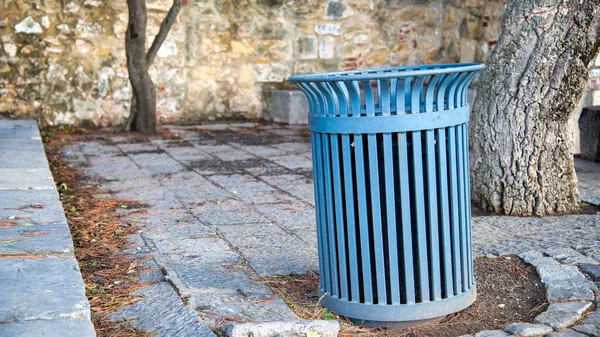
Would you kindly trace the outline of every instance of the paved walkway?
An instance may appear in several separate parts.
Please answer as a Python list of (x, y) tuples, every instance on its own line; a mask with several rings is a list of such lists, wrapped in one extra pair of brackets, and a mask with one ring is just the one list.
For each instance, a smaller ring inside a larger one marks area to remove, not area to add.
[[(108, 134), (97, 136), (96, 140), (68, 145), (64, 154), (114, 197), (134, 199), (149, 204), (147, 212), (130, 218), (140, 226), (140, 234), (134, 237), (138, 254), (150, 254), (153, 258), (150, 262), (151, 271), (144, 277), (156, 283), (139, 291), (146, 298), (118, 312), (113, 318), (134, 319), (137, 327), (161, 332), (163, 336), (183, 335), (187, 328), (208, 335), (213, 333), (205, 326), (218, 323), (224, 317), (250, 321), (296, 320), (294, 313), (263, 284), (257, 282), (260, 274), (277, 274), (300, 273), (318, 269), (309, 134), (300, 128), (244, 123), (167, 128), (176, 135), (171, 139), (156, 137), (142, 140)], [(534, 249), (562, 259), (566, 257), (581, 262), (600, 264), (600, 214), (536, 218), (500, 217), (473, 217), (474, 250), (478, 255), (520, 253)], [(578, 160), (577, 165), (582, 177), (582, 194), (585, 200), (596, 202), (599, 195), (600, 165)]]
[(22, 121), (0, 120), (0, 336), (44, 336), (81, 337), (96, 336), (90, 318), (90, 312), (77, 262), (73, 254), (73, 246), (69, 230), (45, 155), (35, 121)]

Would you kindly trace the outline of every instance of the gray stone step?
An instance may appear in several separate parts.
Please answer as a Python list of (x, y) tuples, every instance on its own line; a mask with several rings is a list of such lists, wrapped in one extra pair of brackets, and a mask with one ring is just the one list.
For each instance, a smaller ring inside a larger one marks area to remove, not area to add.
[(90, 319), (90, 310), (78, 265), (73, 253), (73, 243), (55, 184), (47, 162), (36, 122), (32, 120), (0, 120), (0, 290), (0, 336), (31, 336), (90, 337), (96, 335)]

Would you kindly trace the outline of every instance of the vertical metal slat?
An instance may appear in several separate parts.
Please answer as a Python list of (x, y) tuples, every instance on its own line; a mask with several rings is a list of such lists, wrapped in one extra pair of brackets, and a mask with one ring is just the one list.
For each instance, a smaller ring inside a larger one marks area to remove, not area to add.
[(402, 254), (403, 262), (402, 264), (403, 268), (402, 272), (404, 289), (403, 294), (406, 304), (412, 304), (416, 303), (415, 290), (414, 264), (413, 255), (412, 232), (412, 220), (410, 194), (410, 187), (408, 153), (408, 145), (406, 133), (402, 132), (398, 134), (398, 148), (400, 184), (401, 225), (402, 243), (403, 250)]
[[(428, 221), (430, 256), (430, 290), (431, 300), (436, 300), (441, 299), (441, 283), (440, 262), (440, 254), (438, 208), (436, 157), (435, 130), (431, 129), (425, 131), (426, 141), (426, 156), (427, 178), (427, 197), (428, 213), (427, 215)], [(434, 95), (436, 87), (441, 75), (436, 75), (429, 78), (424, 99), (425, 112), (432, 112), (434, 108)]]
[(335, 216), (337, 243), (338, 264), (340, 280), (340, 298), (347, 300), (349, 299), (347, 272), (346, 251), (346, 232), (343, 205), (343, 200), (341, 174), (339, 152), (338, 136), (335, 134), (330, 134), (333, 181)]
[(330, 151), (331, 147), (329, 135), (323, 135), (322, 139), (323, 145), (323, 163), (324, 161), (323, 170), (324, 174), (326, 219), (329, 246), (331, 281), (331, 288), (330, 288), (332, 296), (339, 297), (340, 294), (339, 289), (339, 277), (338, 272), (337, 249), (335, 229), (334, 209), (333, 208), (334, 203), (333, 200), (333, 189), (331, 175), (331, 156)]
[[(385, 278), (386, 270), (384, 262), (384, 246), (382, 225), (380, 197), (379, 171), (377, 138), (376, 134), (367, 134), (368, 150), (369, 172), (370, 189), (371, 215), (373, 233), (373, 245), (372, 249), (375, 259), (375, 276), (377, 288), (377, 303), (387, 303), (386, 287), (386, 280)], [(367, 116), (375, 116), (375, 106), (374, 97), (370, 81), (362, 81)]]
[[(397, 228), (395, 196), (394, 166), (393, 155), (392, 136), (389, 132), (382, 135), (383, 141), (385, 201), (387, 229), (387, 236), (389, 263), (388, 267), (390, 280), (389, 289), (390, 287), (390, 297), (387, 303), (396, 304), (401, 304), (400, 291), (399, 270), (397, 232)], [(390, 92), (390, 81), (386, 80), (381, 80), (381, 103), (382, 115), (387, 116), (391, 114), (392, 106), (392, 98)], [(395, 88), (395, 85), (391, 88)]]
[(371, 266), (370, 255), (371, 249), (370, 244), (369, 225), (367, 217), (366, 183), (365, 179), (363, 141), (361, 135), (354, 135), (354, 141), (356, 176), (357, 194), (359, 222), (360, 244), (361, 250), (361, 259), (364, 303), (373, 304), (373, 293), (371, 277)]
[[(412, 168), (414, 181), (413, 200), (415, 212), (415, 223), (417, 242), (417, 252), (418, 262), (416, 268), (418, 275), (420, 295), (419, 298), (421, 302), (429, 301), (430, 296), (429, 291), (428, 251), (427, 248), (427, 236), (424, 193), (423, 158), (421, 135), (421, 131), (412, 131), (412, 144), (413, 164)], [(423, 77), (419, 77), (414, 80), (411, 96), (411, 113), (415, 114), (420, 112), (421, 93), (424, 79)]]
[(464, 158), (465, 152), (463, 146), (464, 145), (463, 130), (462, 125), (456, 126), (457, 134), (457, 150), (458, 172), (459, 211), (459, 215), (460, 223), (459, 221), (460, 245), (461, 264), (462, 274), (462, 291), (464, 292), (468, 287), (468, 280), (467, 271), (468, 267), (466, 242), (467, 236), (466, 230), (467, 214), (466, 216), (467, 209), (466, 196), (465, 189), (466, 191), (465, 180)]
[(456, 142), (456, 132), (455, 127), (449, 127), (448, 130), (449, 175), (450, 179), (449, 183), (451, 218), (451, 230), (452, 246), (453, 262), (454, 284), (454, 295), (458, 295), (462, 287), (461, 281), (460, 256), (460, 233), (459, 229), (460, 223), (459, 215), (458, 188)]
[(428, 214), (429, 241), (430, 253), (430, 261), (431, 265), (430, 276), (431, 283), (430, 287), (432, 300), (436, 300), (441, 298), (440, 264), (440, 254), (438, 224), (438, 212), (436, 172), (435, 143), (435, 139), (434, 130), (426, 130), (426, 150), (427, 172), (427, 192)]
[(356, 225), (354, 209), (354, 200), (353, 185), (352, 181), (354, 177), (351, 160), (350, 136), (346, 134), (341, 135), (342, 141), (342, 150), (344, 174), (345, 198), (345, 205), (347, 225), (347, 234), (348, 248), (349, 264), (350, 284), (349, 284), (351, 299), (352, 302), (358, 302), (360, 297), (360, 293), (358, 277), (358, 255), (356, 239)]
[(437, 171), (439, 182), (439, 188), (440, 216), (439, 218), (441, 231), (442, 249), (442, 255), (441, 259), (443, 268), (443, 279), (444, 289), (443, 297), (448, 298), (454, 296), (453, 274), (452, 243), (450, 220), (448, 181), (448, 166), (446, 140), (446, 130), (443, 128), (437, 130), (438, 154), (438, 164)]
[(322, 134), (318, 133), (312, 133), (315, 137), (315, 145), (316, 149), (315, 154), (316, 161), (315, 166), (316, 166), (315, 177), (316, 195), (318, 195), (319, 202), (316, 205), (318, 214), (317, 221), (318, 221), (317, 230), (321, 239), (320, 243), (323, 250), (320, 253), (324, 264), (320, 266), (321, 276), (321, 282), (324, 291), (329, 292), (331, 288), (331, 271), (329, 255), (329, 237), (326, 225), (327, 224), (325, 202), (326, 204), (323, 176), (323, 153)]
[(467, 208), (466, 212), (467, 216), (466, 221), (467, 251), (468, 275), (469, 284), (468, 289), (472, 288), (474, 284), (472, 244), (471, 221), (471, 215), (470, 202), (471, 198), (470, 191), (470, 171), (468, 138), (468, 124), (462, 125), (463, 129), (463, 146), (465, 150), (465, 154), (464, 158), (465, 164), (465, 180), (466, 196)]

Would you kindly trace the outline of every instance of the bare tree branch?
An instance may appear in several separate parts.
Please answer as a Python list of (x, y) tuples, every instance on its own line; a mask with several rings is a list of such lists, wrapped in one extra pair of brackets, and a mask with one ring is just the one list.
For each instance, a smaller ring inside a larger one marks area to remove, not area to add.
[(151, 46), (147, 52), (145, 57), (148, 68), (151, 65), (159, 50), (162, 44), (165, 40), (179, 13), (181, 9), (182, 5), (182, 0), (174, 0), (172, 6), (164, 19), (161, 24), (159, 32), (156, 36)]

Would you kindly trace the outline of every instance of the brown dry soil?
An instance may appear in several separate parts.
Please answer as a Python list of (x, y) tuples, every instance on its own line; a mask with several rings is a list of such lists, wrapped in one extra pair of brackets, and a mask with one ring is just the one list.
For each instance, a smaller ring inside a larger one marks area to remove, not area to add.
[(127, 236), (135, 231), (135, 224), (124, 222), (121, 218), (125, 212), (143, 212), (143, 205), (131, 200), (122, 200), (106, 197), (96, 197), (104, 192), (89, 182), (79, 171), (69, 164), (60, 151), (65, 144), (77, 140), (85, 140), (87, 131), (81, 130), (73, 132), (68, 128), (42, 130), (42, 135), (47, 158), (57, 186), (73, 239), (76, 259), (79, 263), (86, 290), (86, 295), (91, 307), (91, 317), (98, 337), (128, 337), (151, 336), (149, 332), (132, 328), (130, 322), (118, 322), (110, 321), (107, 316), (121, 307), (139, 300), (132, 293), (144, 285), (138, 282), (138, 275), (141, 270), (142, 259), (121, 252), (129, 246)]
[(450, 315), (439, 323), (404, 330), (370, 329), (352, 324), (349, 320), (337, 316), (318, 304), (318, 290), (319, 276), (311, 272), (305, 274), (267, 277), (265, 281), (302, 319), (339, 319), (341, 323), (340, 336), (409, 337), (455, 337), (486, 330), (503, 329), (512, 322), (530, 322), (547, 307), (544, 287), (534, 268), (515, 256), (507, 256), (496, 258), (475, 258), (474, 269), (477, 281), (477, 300), (472, 306), (458, 313)]

